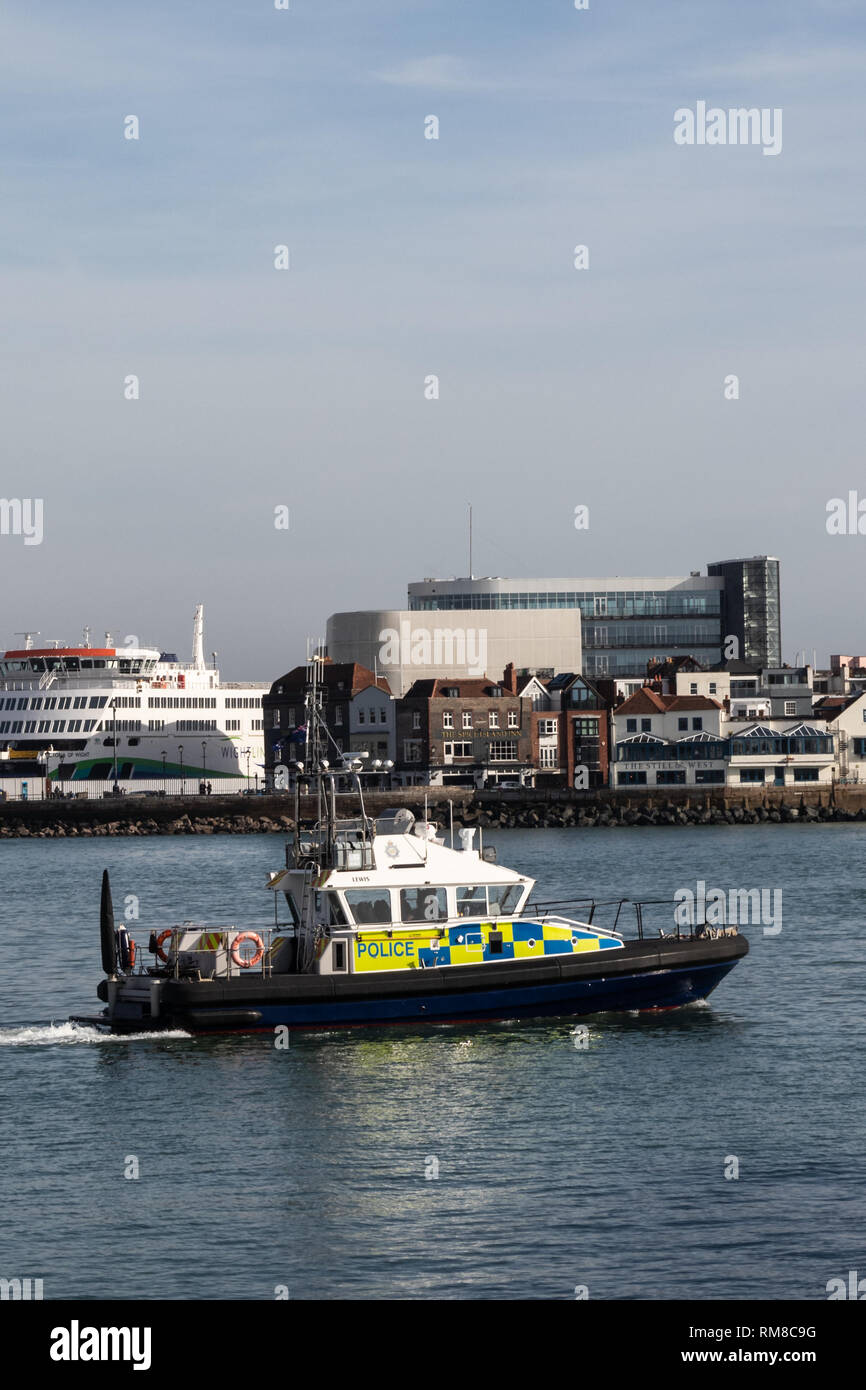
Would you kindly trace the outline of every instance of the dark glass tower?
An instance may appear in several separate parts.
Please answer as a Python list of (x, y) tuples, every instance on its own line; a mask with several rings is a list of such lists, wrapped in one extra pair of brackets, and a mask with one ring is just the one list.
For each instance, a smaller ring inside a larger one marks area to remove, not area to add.
[(764, 667), (781, 665), (779, 562), (775, 557), (757, 556), (751, 558), (712, 563), (707, 566), (708, 576), (720, 577), (724, 580), (723, 601), (723, 631), (726, 636), (733, 635), (739, 640), (739, 659), (756, 666)]

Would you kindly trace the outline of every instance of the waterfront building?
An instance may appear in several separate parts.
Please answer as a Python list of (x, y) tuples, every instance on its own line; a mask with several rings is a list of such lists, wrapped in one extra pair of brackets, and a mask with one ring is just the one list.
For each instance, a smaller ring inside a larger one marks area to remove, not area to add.
[(815, 693), (812, 666), (792, 667), (785, 666), (755, 667), (741, 661), (730, 661), (717, 670), (677, 672), (674, 682), (676, 695), (705, 695), (722, 700), (729, 699), (733, 707), (745, 701), (755, 710), (761, 704), (760, 712), (776, 717), (809, 717), (813, 711)]
[(616, 708), (611, 714), (612, 740), (611, 786), (646, 788), (682, 785), (703, 785), (800, 787), (831, 783), (836, 775), (833, 732), (825, 719), (811, 714), (808, 719), (769, 715), (744, 717), (734, 700), (730, 711), (719, 701), (703, 695), (660, 695), (647, 687)]
[[(364, 770), (373, 771), (375, 763), (395, 760), (396, 714), (395, 703), (387, 680), (358, 662), (335, 663), (327, 659), (319, 664), (317, 680), (322, 702), (322, 717), (333, 741), (329, 761), (341, 754), (367, 754)], [(309, 668), (301, 664), (278, 678), (266, 693), (262, 702), (265, 728), (265, 768), (268, 785), (272, 785), (275, 766), (287, 766), (303, 757), (306, 740), (304, 703), (309, 681)]]
[[(408, 609), (336, 613), (327, 622), (327, 651), (334, 661), (358, 660), (387, 675), (395, 692), (404, 693), (415, 679), (464, 674), (478, 678), (487, 670), (500, 670), (511, 659), (519, 673), (548, 675), (569, 670), (596, 678), (644, 678), (650, 661), (687, 657), (705, 669), (733, 656), (766, 665), (780, 662), (778, 560), (760, 556), (753, 559), (717, 562), (706, 575), (575, 578), (510, 578), (495, 576), (424, 580), (408, 584)], [(486, 660), (477, 658), (481, 640), (486, 644)]]
[(831, 696), (822, 698), (815, 706), (815, 718), (826, 717), (828, 730), (835, 738), (836, 760), (835, 771), (837, 780), (843, 783), (856, 783), (866, 781), (866, 692), (860, 691), (846, 696)]
[(815, 693), (819, 695), (831, 694), (848, 696), (857, 694), (866, 689), (866, 657), (834, 654), (830, 658), (830, 668), (814, 672), (813, 684)]
[(645, 675), (648, 661), (670, 655), (689, 654), (706, 666), (723, 659), (722, 602), (724, 580), (694, 573), (685, 577), (670, 577), (513, 579), (497, 577), (424, 581), (409, 584), (409, 604), (416, 621), (421, 613), (473, 613), (487, 618), (499, 613), (531, 614), (536, 621), (561, 611), (579, 614), (582, 622), (583, 663), (576, 665), (562, 660), (556, 670), (578, 670), (590, 677)]
[(591, 682), (586, 677), (572, 673), (560, 673), (545, 682), (535, 677), (520, 690), (521, 695), (532, 699), (532, 756), (536, 786), (565, 786), (585, 790), (607, 786), (609, 770), (609, 708), (615, 697), (612, 682)]
[(329, 658), (336, 663), (358, 662), (386, 678), (395, 696), (404, 695), (415, 682), (457, 677), (482, 680), (488, 671), (502, 671), (510, 661), (520, 673), (552, 676), (558, 670), (580, 671), (582, 659), (580, 611), (562, 608), (543, 612), (523, 610), (434, 615), (410, 610), (372, 610), (334, 613), (327, 621), (326, 647)]
[(415, 681), (397, 704), (397, 777), (406, 785), (491, 787), (504, 783), (521, 785), (529, 782), (534, 769), (532, 759), (532, 699), (518, 695), (516, 674), (510, 666), (500, 683), (487, 677), (471, 678), (459, 675)]

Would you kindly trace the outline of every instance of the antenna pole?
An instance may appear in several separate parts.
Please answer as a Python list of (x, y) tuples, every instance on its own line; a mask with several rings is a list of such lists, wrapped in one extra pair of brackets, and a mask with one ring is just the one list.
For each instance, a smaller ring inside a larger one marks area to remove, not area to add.
[(468, 506), (468, 521), (469, 543), (469, 577), (471, 580), (473, 576), (472, 563), (472, 505), (471, 502)]

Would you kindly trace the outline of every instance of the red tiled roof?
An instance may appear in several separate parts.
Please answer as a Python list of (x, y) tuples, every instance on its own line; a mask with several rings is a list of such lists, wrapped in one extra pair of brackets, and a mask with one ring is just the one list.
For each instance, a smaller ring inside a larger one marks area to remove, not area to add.
[(722, 709), (721, 703), (709, 697), (692, 695), (682, 696), (660, 695), (647, 687), (643, 687), (614, 710), (615, 715), (628, 714), (648, 714), (695, 710)]

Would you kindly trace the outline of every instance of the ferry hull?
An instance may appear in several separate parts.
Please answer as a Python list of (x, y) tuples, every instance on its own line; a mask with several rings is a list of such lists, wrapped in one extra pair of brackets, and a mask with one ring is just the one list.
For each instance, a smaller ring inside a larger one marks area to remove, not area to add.
[(133, 1001), (119, 996), (111, 1015), (87, 1020), (123, 1033), (176, 1028), (195, 1033), (270, 1031), (280, 1026), (296, 1029), (333, 1028), (516, 1018), (567, 1017), (607, 1012), (677, 1008), (707, 997), (748, 950), (747, 940), (739, 935), (712, 941), (673, 941), (629, 943), (612, 961), (549, 960), (529, 963), (392, 973), (389, 979), (366, 980), (351, 976), (289, 976), (203, 983), (168, 980), (163, 983), (159, 1017), (151, 1018)]

